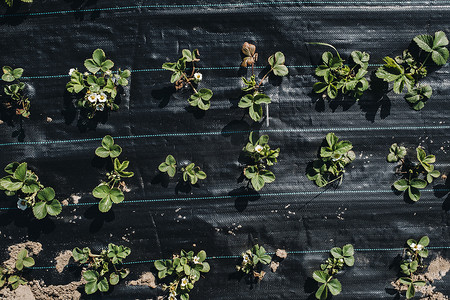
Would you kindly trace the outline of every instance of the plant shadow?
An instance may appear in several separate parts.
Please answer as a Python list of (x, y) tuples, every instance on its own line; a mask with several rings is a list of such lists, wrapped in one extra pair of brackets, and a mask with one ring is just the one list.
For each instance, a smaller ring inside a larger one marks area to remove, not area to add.
[(8, 25), (15, 26), (19, 25), (25, 21), (28, 17), (27, 11), (22, 13), (18, 11), (20, 11), (22, 7), (25, 7), (25, 9), (29, 9), (30, 4), (28, 3), (24, 3), (21, 1), (19, 1), (15, 0), (13, 6), (11, 7), (7, 6), (3, 0), (0, 6), (7, 7), (6, 11), (1, 15), (5, 15), (0, 19), (0, 26), (3, 25)]
[(172, 84), (171, 86), (167, 86), (160, 89), (155, 89), (151, 91), (151, 97), (159, 101), (158, 108), (163, 108), (167, 106), (172, 96), (176, 91), (175, 87)]
[(167, 173), (163, 173), (159, 171), (157, 171), (158, 173), (152, 178), (151, 183), (152, 185), (156, 185), (161, 184), (162, 187), (166, 188), (168, 187), (170, 182), (170, 178)]
[(228, 193), (228, 195), (234, 198), (235, 206), (236, 210), (239, 212), (243, 212), (247, 207), (249, 203), (257, 200), (261, 197), (259, 193), (252, 189), (248, 187), (240, 187), (238, 188), (233, 190)]
[(389, 84), (376, 76), (375, 71), (370, 74), (370, 89), (363, 94), (362, 98), (357, 102), (363, 112), (365, 112), (365, 118), (369, 121), (373, 123), (379, 110), (380, 110), (380, 118), (383, 119), (387, 118), (390, 114), (391, 106), (391, 100), (387, 95), (389, 92)]
[(30, 239), (35, 239), (39, 238), (41, 234), (48, 234), (53, 232), (56, 226), (53, 220), (48, 216), (41, 220), (36, 219), (33, 214), (31, 209), (29, 208), (24, 211), (22, 211), (13, 206), (9, 206), (7, 211), (0, 216), (0, 226), (6, 226), (12, 223), (16, 226), (22, 228), (27, 228), (28, 235)]
[(92, 221), (89, 228), (89, 232), (91, 233), (95, 233), (100, 231), (103, 226), (105, 222), (110, 222), (114, 221), (115, 217), (114, 210), (113, 212), (114, 207), (114, 203), (113, 206), (109, 211), (105, 213), (101, 212), (98, 208), (98, 204), (95, 204), (91, 206), (84, 212), (83, 216), (87, 219), (92, 220)]
[(444, 183), (445, 184), (440, 184), (436, 185), (433, 187), (433, 191), (434, 195), (438, 198), (443, 198), (447, 196), (444, 200), (442, 204), (442, 209), (446, 212), (450, 211), (450, 179), (447, 177)]

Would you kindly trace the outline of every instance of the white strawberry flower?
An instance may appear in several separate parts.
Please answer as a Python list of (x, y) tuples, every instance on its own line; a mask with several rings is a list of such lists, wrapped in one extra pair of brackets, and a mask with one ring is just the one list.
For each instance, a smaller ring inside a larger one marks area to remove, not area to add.
[(175, 296), (176, 296), (176, 293), (170, 293), (168, 300), (177, 300)]
[(185, 287), (188, 283), (188, 279), (185, 277), (186, 278), (182, 278), (181, 283), (181, 287)]
[(84, 75), (87, 76), (89, 75), (89, 72), (85, 72)]
[(417, 250), (419, 251), (423, 250), (424, 246), (420, 244), (417, 245)]
[(255, 151), (257, 151), (258, 153), (262, 153), (260, 152), (264, 149), (263, 146), (259, 145), (255, 146)]
[(194, 264), (201, 264), (200, 259), (199, 257), (195, 256), (194, 255), (193, 260)]
[(96, 106), (96, 110), (99, 111), (103, 111), (104, 109), (104, 105), (102, 104), (97, 104)]
[(194, 74), (194, 79), (198, 82), (202, 80), (202, 74), (198, 72)]
[(27, 205), (27, 201), (23, 199), (19, 198), (18, 202), (17, 203), (17, 207), (22, 210), (26, 210), (28, 206)]
[(77, 71), (76, 70), (75, 68), (71, 68), (69, 71), (69, 75), (72, 76), (73, 72)]
[(99, 96), (98, 94), (98, 101), (101, 103), (103, 103), (107, 101), (107, 95), (105, 93), (101, 92)]
[(98, 99), (98, 94), (94, 93), (93, 93), (88, 96), (88, 100), (92, 103), (96, 103)]
[(243, 257), (243, 263), (245, 264), (249, 262), (249, 256), (246, 254), (244, 254)]
[(418, 250), (419, 247), (417, 246), (420, 246), (414, 243), (411, 243), (410, 248), (411, 246), (411, 249), (415, 250), (413, 251), (418, 251), (419, 249)]

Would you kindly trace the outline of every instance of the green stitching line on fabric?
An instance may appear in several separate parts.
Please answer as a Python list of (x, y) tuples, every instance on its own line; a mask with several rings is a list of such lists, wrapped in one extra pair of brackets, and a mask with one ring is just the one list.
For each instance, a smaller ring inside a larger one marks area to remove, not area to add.
[[(400, 1), (323, 1), (283, 1), (279, 2), (272, 1), (268, 2), (242, 3), (219, 3), (197, 4), (190, 4), (184, 5), (180, 4), (164, 5), (163, 4), (147, 5), (125, 6), (121, 7), (99, 8), (86, 9), (53, 11), (47, 12), (24, 13), (8, 14), (0, 15), (0, 18), (11, 17), (34, 16), (43, 16), (61, 14), (65, 14), (85, 12), (112, 11), (126, 10), (148, 8), (152, 8), (156, 9), (163, 8), (188, 8), (211, 7), (247, 7), (265, 5), (275, 6), (286, 5), (309, 4), (336, 4), (341, 5), (345, 4), (350, 5), (358, 4), (360, 5), (389, 4), (396, 5), (405, 3)], [(413, 3), (417, 6), (429, 5), (428, 1), (421, 3)], [(450, 1), (443, 1), (441, 2), (435, 2), (432, 4), (448, 4)]]
[[(352, 194), (375, 193), (392, 193), (392, 190), (340, 190), (328, 191), (302, 191), (298, 192), (276, 193), (247, 194), (245, 195), (225, 195), (219, 196), (197, 197), (173, 198), (150, 199), (132, 200), (126, 200), (116, 204), (122, 204), (162, 202), (179, 201), (209, 200), (224, 199), (230, 199), (238, 197), (252, 197), (259, 196), (263, 197), (282, 196), (314, 195), (321, 194)], [(84, 203), (71, 203), (66, 206), (80, 206), (95, 205), (99, 202), (86, 202)], [(421, 192), (449, 192), (450, 189), (425, 189)], [(19, 209), (14, 207), (4, 207), (0, 209), (1, 210), (6, 210)]]
[[(312, 128), (290, 129), (269, 129), (259, 130), (259, 132), (275, 133), (304, 132), (313, 132), (334, 131), (338, 132), (343, 131), (361, 131), (404, 130), (417, 130), (450, 129), (450, 125), (442, 125), (438, 126), (402, 126), (380, 127), (333, 128)], [(231, 134), (250, 133), (252, 130), (245, 130), (247, 131), (205, 132), (179, 133), (171, 133), (151, 134), (128, 136), (120, 136), (112, 137), (115, 139), (137, 139), (141, 138), (164, 137), (194, 136), (211, 135), (224, 135)], [(102, 138), (88, 138), (84, 139), (64, 140), (49, 141), (19, 142), (2, 143), (0, 146), (25, 145), (57, 144), (63, 143), (89, 142), (102, 140)]]
[[(20, 77), (23, 79), (44, 79), (59, 78), (63, 78), (70, 77), (70, 75), (66, 74), (63, 74), (59, 75), (44, 75), (32, 76), (28, 76)], [(199, 70), (238, 70), (241, 68), (239, 67), (228, 67), (224, 66), (226, 67), (202, 67), (196, 68)], [(149, 69), (141, 69), (131, 70), (132, 73), (143, 72), (150, 72), (167, 71), (161, 68), (151, 68)], [(319, 65), (295, 65), (291, 66), (287, 66), (287, 68), (314, 68), (318, 66)], [(383, 66), (383, 64), (369, 64), (370, 67), (378, 67)], [(258, 69), (263, 69), (266, 67), (264, 66), (256, 66), (253, 68)], [(448, 63), (440, 67), (448, 67), (449, 65)]]
[[(369, 249), (354, 249), (355, 252), (364, 252), (387, 251), (400, 251), (405, 248), (381, 248), (375, 249), (377, 248)], [(309, 250), (291, 251), (287, 251), (288, 254), (303, 254), (322, 253), (326, 253), (330, 251), (329, 249), (327, 250)], [(227, 255), (223, 256), (210, 256), (206, 258), (210, 260), (215, 259), (233, 259), (240, 258), (242, 255)], [(126, 265), (146, 263), (154, 263), (157, 259), (152, 259), (150, 260), (145, 260), (130, 262), (125, 262), (122, 264)], [(427, 249), (433, 250), (450, 249), (450, 246), (438, 246), (434, 247), (427, 247)], [(49, 266), (47, 267), (31, 267), (28, 269), (55, 269), (55, 266)], [(274, 252), (267, 252), (268, 255), (274, 255)], [(67, 265), (63, 268), (65, 268), (72, 265)], [(158, 259), (160, 260), (167, 260), (169, 259)]]

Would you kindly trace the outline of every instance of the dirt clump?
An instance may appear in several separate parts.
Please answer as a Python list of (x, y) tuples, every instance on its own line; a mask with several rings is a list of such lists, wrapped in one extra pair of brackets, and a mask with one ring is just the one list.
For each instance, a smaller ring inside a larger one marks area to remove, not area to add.
[(56, 261), (56, 269), (60, 274), (64, 269), (67, 264), (68, 265), (69, 262), (71, 257), (72, 257), (72, 251), (68, 250), (67, 250), (60, 253), (59, 254), (55, 259)]
[(156, 288), (155, 277), (151, 272), (146, 272), (142, 274), (138, 280), (128, 282), (127, 285), (143, 285), (148, 286), (152, 288)]
[(3, 263), (7, 267), (14, 268), (15, 266), (15, 262), (19, 253), (22, 249), (26, 249), (28, 251), (28, 255), (30, 256), (39, 254), (42, 250), (42, 246), (43, 245), (38, 242), (34, 242), (28, 241), (28, 242), (12, 245), (8, 247), (8, 251), (10, 256), (10, 258)]

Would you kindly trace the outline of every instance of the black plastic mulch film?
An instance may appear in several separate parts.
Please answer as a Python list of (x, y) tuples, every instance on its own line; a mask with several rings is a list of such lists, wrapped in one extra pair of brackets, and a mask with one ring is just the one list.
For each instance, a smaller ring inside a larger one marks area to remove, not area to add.
[[(54, 258), (61, 251), (86, 246), (99, 250), (110, 242), (131, 247), (132, 252), (126, 261), (133, 262), (128, 280), (137, 279), (144, 271), (155, 271), (151, 260), (169, 257), (182, 249), (204, 249), (210, 258), (211, 269), (190, 294), (192, 299), (308, 299), (315, 297), (305, 281), (327, 256), (330, 248), (351, 243), (357, 248), (355, 265), (340, 276), (344, 291), (334, 299), (395, 299), (390, 283), (397, 275), (390, 265), (407, 239), (427, 235), (431, 238), (432, 256), (450, 257), (449, 208), (448, 187), (440, 178), (424, 192), (419, 202), (410, 205), (390, 189), (394, 180), (393, 165), (385, 162), (389, 146), (395, 141), (413, 149), (420, 144), (437, 158), (437, 169), (447, 174), (449, 168), (449, 65), (436, 69), (424, 80), (433, 87), (433, 95), (421, 112), (411, 110), (401, 95), (390, 93), (382, 99), (376, 91), (368, 91), (359, 102), (348, 101), (324, 102), (312, 92), (314, 69), (326, 47), (307, 45), (309, 41), (331, 43), (346, 57), (355, 49), (371, 54), (370, 71), (374, 71), (385, 55), (398, 56), (416, 35), (438, 31), (450, 32), (450, 1), (191, 1), (99, 1), (41, 0), (32, 4), (16, 3), (15, 9), (1, 10), (1, 64), (24, 68), (32, 102), (31, 119), (24, 122), (24, 135), (17, 136), (19, 125), (0, 124), (0, 167), (12, 161), (27, 161), (45, 185), (55, 187), (58, 199), (66, 199), (72, 194), (81, 195), (78, 205), (65, 207), (59, 216), (37, 221), (29, 214), (17, 210), (12, 199), (1, 194), (0, 231), (3, 248), (27, 240), (42, 242), (43, 250), (37, 257), (30, 277), (44, 280), (47, 285), (64, 284), (80, 279), (80, 273), (67, 268), (60, 275), (54, 268)], [(65, 88), (70, 68), (84, 69), (83, 62), (97, 48), (102, 48), (117, 67), (132, 69), (130, 84), (121, 96), (120, 111), (110, 114), (107, 121), (94, 126), (78, 123), (78, 115)], [(264, 89), (273, 99), (270, 109), (270, 124), (253, 122), (237, 105), (241, 94), (240, 48), (245, 41), (256, 44), (260, 59), (257, 66), (264, 66), (268, 56), (277, 51), (284, 52), (290, 74), (281, 80), (270, 79)], [(129, 159), (135, 176), (127, 181), (131, 190), (122, 204), (114, 205), (109, 214), (98, 213), (96, 201), (90, 193), (105, 175), (96, 165), (94, 151), (105, 134), (113, 135), (124, 150), (121, 157)], [(281, 147), (280, 161), (273, 169), (277, 181), (266, 186), (259, 195), (249, 194), (237, 180), (242, 170), (237, 159), (252, 129), (269, 134), (271, 147)], [(306, 164), (315, 158), (320, 144), (328, 131), (352, 142), (357, 158), (349, 167), (342, 185), (337, 189), (319, 189), (305, 177)], [(160, 70), (162, 63), (178, 59), (183, 48), (200, 49), (203, 86), (214, 91), (210, 110), (201, 112), (188, 106), (186, 93), (173, 91), (168, 71)], [(276, 273), (268, 273), (262, 282), (253, 288), (233, 277), (236, 256), (257, 242), (271, 252), (279, 248), (292, 252), (281, 264)], [(161, 181), (157, 167), (170, 152), (178, 159), (196, 162), (208, 175), (207, 179), (190, 191), (177, 188), (175, 181)], [(103, 299), (155, 299), (162, 291), (120, 283)], [(448, 277), (434, 283), (436, 291), (450, 295)], [(1, 261), (8, 257), (2, 250)]]

